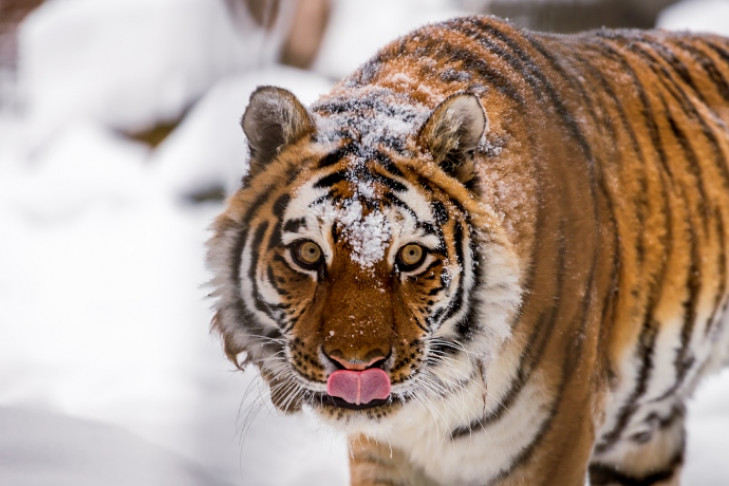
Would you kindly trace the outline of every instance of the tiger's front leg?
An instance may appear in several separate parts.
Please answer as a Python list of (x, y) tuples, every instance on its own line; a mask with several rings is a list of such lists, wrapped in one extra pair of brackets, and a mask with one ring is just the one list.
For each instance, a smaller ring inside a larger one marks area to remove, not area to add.
[(349, 442), (350, 452), (350, 468), (351, 486), (439, 486), (434, 481), (427, 477), (421, 469), (411, 463), (404, 452), (389, 445), (380, 443), (361, 435), (350, 438)]
[[(684, 408), (682, 404), (677, 404), (669, 415), (662, 417), (655, 413), (651, 413), (645, 418), (630, 427), (623, 437), (613, 443), (603, 447), (604, 451), (596, 454), (591, 461), (590, 470), (591, 486), (621, 486), (638, 484), (648, 486), (679, 486), (685, 447), (685, 426)], [(602, 448), (598, 444), (597, 451)]]

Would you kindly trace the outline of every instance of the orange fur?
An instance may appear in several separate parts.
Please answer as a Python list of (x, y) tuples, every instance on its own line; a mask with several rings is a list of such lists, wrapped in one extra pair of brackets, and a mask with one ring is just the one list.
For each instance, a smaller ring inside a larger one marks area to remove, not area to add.
[[(223, 336), (229, 357), (246, 350), (270, 384), (275, 403), (288, 412), (308, 404), (326, 418), (353, 431), (352, 484), (465, 484), (475, 480), (494, 485), (583, 485), (588, 474), (593, 484), (677, 484), (684, 455), (683, 405), (699, 379), (729, 355), (726, 321), (729, 229), (729, 40), (718, 37), (651, 31), (602, 31), (566, 36), (524, 32), (494, 18), (473, 17), (429, 26), (395, 41), (306, 112), (284, 95), (270, 94), (269, 104), (294, 118), (276, 155), (253, 162), (257, 168), (215, 223), (209, 259), (216, 273), (218, 312), (214, 326)], [(407, 194), (412, 212), (421, 199), (445, 212), (438, 224), (446, 245), (429, 253), (433, 267), (415, 278), (405, 278), (394, 269), (395, 235), (406, 231), (407, 212), (386, 221), (389, 241), (370, 267), (354, 258), (360, 244), (335, 227), (318, 242), (332, 255), (318, 275), (293, 270), (286, 245), (277, 243), (286, 214), (317, 179), (347, 173), (325, 183), (333, 209), (318, 219), (340, 218), (356, 200), (365, 202), (358, 225), (369, 217), (397, 214), (392, 195)], [(313, 387), (324, 384), (333, 368), (322, 356), (331, 355), (356, 364), (380, 355), (394, 385), (409, 386), (397, 399), (363, 411), (326, 405)], [(456, 301), (448, 285), (469, 296), (469, 314), (438, 330), (430, 326), (439, 299)], [(260, 281), (258, 292), (271, 280), (279, 287), (283, 314), (279, 328), (262, 322), (275, 311), (247, 296), (248, 279)], [(420, 389), (412, 378), (444, 364), (454, 365), (454, 382)], [(388, 124), (405, 120), (413, 126), (399, 140), (384, 122), (380, 139), (366, 131), (390, 111)], [(511, 433), (525, 444), (510, 451), (494, 445)], [(496, 317), (503, 293), (508, 336)], [(484, 445), (483, 457), (462, 444), (470, 440)], [(257, 256), (247, 274), (237, 275), (247, 256)], [(446, 462), (449, 453), (468, 454), (459, 465)], [(438, 349), (432, 336), (446, 338), (453, 350)], [(337, 124), (344, 134), (333, 135), (324, 128)], [(410, 412), (424, 421), (417, 427), (407, 419)], [(270, 365), (274, 352), (287, 357)], [(272, 341), (256, 341), (259, 332)]]

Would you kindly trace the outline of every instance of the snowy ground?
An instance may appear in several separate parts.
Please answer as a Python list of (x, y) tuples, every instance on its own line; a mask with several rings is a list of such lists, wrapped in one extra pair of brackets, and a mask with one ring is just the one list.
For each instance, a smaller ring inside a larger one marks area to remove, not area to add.
[[(221, 209), (218, 203), (191, 205), (185, 196), (199, 189), (221, 185), (231, 188), (244, 168), (244, 143), (237, 124), (250, 91), (259, 83), (287, 86), (308, 103), (330, 85), (329, 77), (338, 77), (372, 53), (375, 46), (424, 21), (453, 15), (459, 12), (436, 0), (369, 4), (352, 1), (338, 4), (322, 55), (316, 62), (317, 74), (281, 68), (270, 63), (273, 54), (260, 47), (262, 36), (252, 28), (243, 33), (232, 30), (217, 3), (209, 0), (103, 0), (56, 0), (28, 21), (23, 34), (23, 84), (28, 109), (20, 116), (0, 113), (0, 407), (0, 484), (19, 485), (341, 485), (347, 483), (346, 452), (342, 438), (322, 428), (310, 417), (282, 417), (259, 397), (265, 394), (254, 372), (239, 373), (224, 359), (218, 341), (208, 334), (209, 311), (203, 284), (209, 277), (203, 265), (203, 244), (211, 218)], [(705, 384), (690, 409), (689, 442), (685, 485), (729, 485), (729, 371)], [(175, 115), (187, 101), (202, 97), (176, 132), (154, 151), (120, 137), (116, 130)], [(357, 31), (377, 32), (372, 45), (357, 45)], [(130, 24), (140, 27), (129, 42), (114, 41)], [(79, 49), (89, 37), (99, 41), (92, 50)], [(378, 7), (389, 9), (385, 22), (373, 13)], [(95, 21), (110, 27), (94, 30)]]

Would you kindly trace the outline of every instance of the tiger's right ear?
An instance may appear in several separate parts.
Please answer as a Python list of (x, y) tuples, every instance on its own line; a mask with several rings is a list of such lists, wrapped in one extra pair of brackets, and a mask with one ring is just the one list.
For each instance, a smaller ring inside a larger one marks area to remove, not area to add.
[(475, 95), (467, 93), (457, 93), (447, 98), (439, 105), (433, 111), (418, 133), (417, 139), (421, 146), (430, 151), (435, 162), (449, 174), (466, 184), (473, 180), (474, 174), (474, 167), (472, 154), (477, 148), (488, 127), (488, 121), (481, 102)]
[(253, 93), (241, 121), (241, 125), (246, 136), (251, 154), (251, 169), (249, 174), (259, 170), (269, 162), (286, 146), (315, 131), (315, 125), (307, 110), (293, 94), (285, 89), (269, 86), (264, 86), (256, 89)]

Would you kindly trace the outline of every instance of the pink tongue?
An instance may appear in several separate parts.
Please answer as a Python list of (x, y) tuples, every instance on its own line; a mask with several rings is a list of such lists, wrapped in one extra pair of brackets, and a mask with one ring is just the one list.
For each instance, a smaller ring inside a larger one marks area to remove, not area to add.
[(378, 368), (374, 368), (362, 371), (339, 370), (332, 373), (327, 380), (327, 393), (331, 396), (341, 398), (347, 402), (355, 405), (366, 404), (377, 399), (385, 399), (390, 395), (391, 387), (389, 376), (386, 372)]

